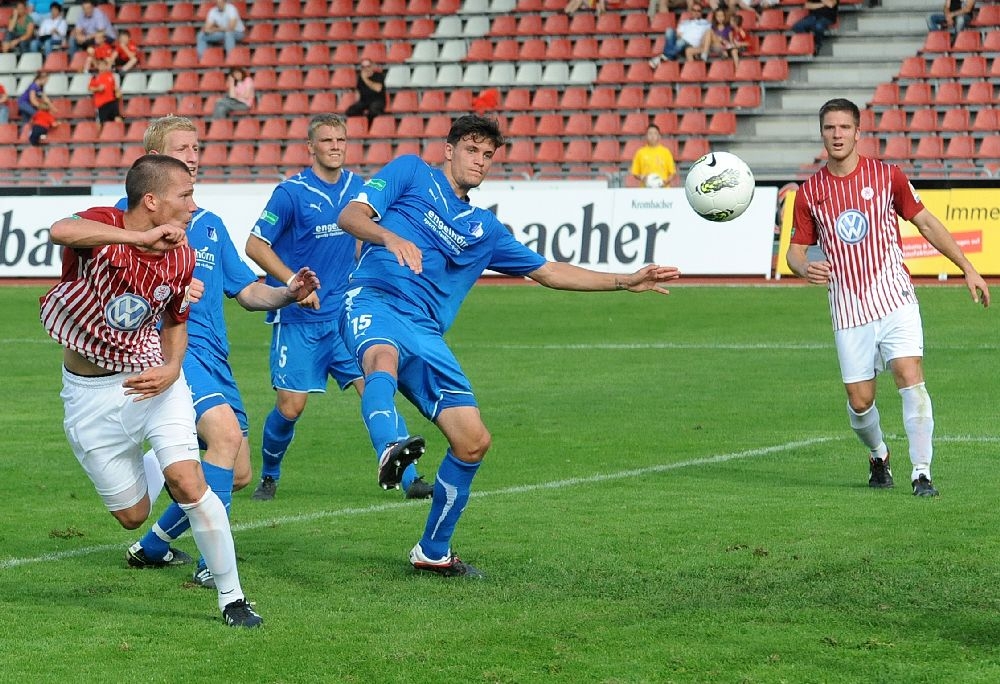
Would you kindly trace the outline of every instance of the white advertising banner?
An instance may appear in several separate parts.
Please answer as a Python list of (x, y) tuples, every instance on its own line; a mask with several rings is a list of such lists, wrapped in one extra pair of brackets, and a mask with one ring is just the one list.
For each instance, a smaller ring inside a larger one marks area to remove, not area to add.
[[(678, 266), (685, 275), (771, 275), (776, 187), (758, 187), (753, 202), (741, 217), (726, 223), (712, 223), (697, 216), (688, 206), (682, 189), (600, 189), (589, 187), (581, 189), (536, 190), (484, 189), (473, 192), (471, 198), (475, 205), (493, 210), (521, 242), (548, 259), (610, 272), (631, 272), (650, 262)], [(57, 220), (89, 207), (113, 204), (116, 198), (106, 196), (73, 196), (69, 197), (0, 197), (0, 277), (57, 277), (60, 272), (59, 250), (48, 241), (48, 227)], [(260, 191), (235, 194), (202, 193), (204, 206), (222, 217), (241, 254), (250, 230), (268, 200), (272, 186), (260, 186)]]

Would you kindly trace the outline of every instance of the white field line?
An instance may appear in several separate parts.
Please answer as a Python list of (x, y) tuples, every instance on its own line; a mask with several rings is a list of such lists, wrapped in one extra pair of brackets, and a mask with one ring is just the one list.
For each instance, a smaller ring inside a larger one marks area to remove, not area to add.
[[(506, 351), (581, 351), (604, 350), (685, 350), (743, 351), (747, 350), (774, 351), (834, 349), (833, 340), (828, 343), (787, 342), (737, 343), (682, 343), (664, 342), (642, 343), (555, 343), (551, 344), (489, 343), (451, 343), (453, 349), (492, 349)], [(1000, 349), (1000, 344), (934, 344), (926, 347), (932, 351), (939, 350), (994, 351)]]
[[(555, 489), (642, 476), (684, 468), (755, 457), (834, 440), (830, 437), (817, 437), (778, 445), (648, 467), (528, 485), (521, 485), (490, 491), (475, 491), (470, 495), (475, 498)], [(256, 530), (272, 527), (276, 525), (309, 522), (324, 519), (365, 515), (400, 509), (421, 503), (414, 501), (398, 501), (364, 507), (353, 507), (327, 511), (320, 511), (233, 525), (234, 532)], [(125, 545), (120, 543), (87, 547), (26, 558), (11, 558), (0, 560), (0, 570), (26, 565), (124, 549)]]
[[(776, 445), (659, 465), (527, 485), (520, 485), (489, 491), (474, 491), (470, 497), (478, 498), (516, 494), (556, 489), (645, 476), (690, 467), (694, 467), (768, 455), (838, 440), (854, 440), (853, 436), (848, 433), (837, 437), (823, 436)], [(419, 501), (398, 501), (364, 507), (353, 507), (281, 517), (233, 525), (234, 532), (258, 530), (284, 524), (290, 524), (334, 518), (366, 515), (421, 505)], [(0, 560), (0, 570), (117, 550), (124, 551), (126, 543), (100, 545), (24, 558), (11, 558)], [(1000, 437), (964, 436), (935, 436), (935, 442), (958, 443), (1000, 443)], [(887, 435), (890, 439), (899, 440), (899, 436)]]

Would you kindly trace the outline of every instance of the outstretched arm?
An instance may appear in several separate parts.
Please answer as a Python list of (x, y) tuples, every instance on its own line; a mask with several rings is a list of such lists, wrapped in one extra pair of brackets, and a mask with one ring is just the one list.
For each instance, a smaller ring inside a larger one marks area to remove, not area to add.
[(661, 284), (681, 277), (677, 267), (669, 266), (648, 265), (630, 275), (606, 273), (594, 271), (563, 262), (548, 262), (528, 275), (528, 277), (547, 287), (554, 289), (580, 291), (603, 291), (628, 290), (633, 292), (652, 291), (662, 294), (670, 294)]
[[(285, 282), (291, 289), (297, 274), (287, 265), (283, 261), (266, 241), (252, 234), (247, 241), (245, 250), (247, 256), (268, 274), (279, 281)], [(314, 293), (316, 288), (300, 298), (296, 296), (294, 300), (284, 302), (287, 304), (297, 300), (301, 306), (318, 310), (320, 306), (319, 296)], [(253, 310), (261, 310), (255, 306)], [(237, 301), (243, 302), (237, 297)], [(265, 307), (268, 309), (277, 307)], [(280, 290), (283, 288), (274, 288)]]
[(243, 308), (251, 311), (274, 310), (304, 300), (320, 287), (319, 279), (313, 271), (307, 267), (303, 267), (289, 279), (288, 285), (281, 287), (273, 287), (260, 282), (251, 283), (238, 293), (235, 298)]

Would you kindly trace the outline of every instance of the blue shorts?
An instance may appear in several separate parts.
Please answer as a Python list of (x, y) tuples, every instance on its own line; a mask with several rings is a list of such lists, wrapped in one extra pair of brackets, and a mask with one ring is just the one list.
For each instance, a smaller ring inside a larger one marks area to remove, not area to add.
[(359, 365), (367, 348), (374, 344), (391, 344), (399, 353), (398, 386), (400, 391), (427, 419), (434, 421), (443, 409), (461, 406), (478, 406), (471, 386), (461, 367), (439, 331), (438, 325), (409, 303), (372, 288), (361, 288), (347, 292), (347, 314), (340, 320), (343, 338), (354, 353)]
[(210, 354), (202, 353), (195, 347), (189, 347), (183, 362), (184, 373), (190, 388), (196, 414), (196, 420), (200, 421), (203, 414), (210, 409), (220, 405), (227, 404), (232, 407), (244, 436), (248, 435), (248, 421), (246, 412), (230, 366), (226, 360)]
[(277, 323), (273, 325), (270, 358), (271, 382), (274, 389), (298, 392), (326, 392), (327, 377), (333, 377), (341, 390), (347, 389), (355, 381), (362, 377), (362, 372), (354, 357), (348, 350), (338, 330), (336, 320), (304, 323)]

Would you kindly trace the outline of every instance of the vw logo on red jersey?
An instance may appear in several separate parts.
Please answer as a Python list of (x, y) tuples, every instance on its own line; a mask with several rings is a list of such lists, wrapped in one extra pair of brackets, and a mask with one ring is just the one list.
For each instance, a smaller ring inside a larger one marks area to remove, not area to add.
[(151, 311), (149, 303), (143, 298), (131, 293), (126, 293), (111, 300), (105, 308), (105, 317), (109, 326), (119, 331), (136, 331), (149, 316)]
[(861, 212), (855, 209), (851, 209), (844, 212), (838, 216), (835, 225), (835, 231), (838, 237), (843, 241), (849, 244), (855, 244), (864, 239), (869, 230), (869, 223), (867, 217)]

